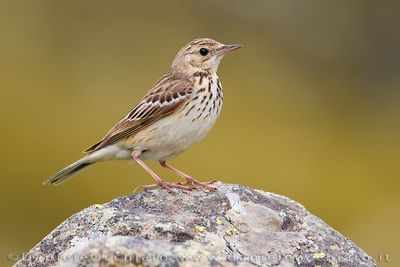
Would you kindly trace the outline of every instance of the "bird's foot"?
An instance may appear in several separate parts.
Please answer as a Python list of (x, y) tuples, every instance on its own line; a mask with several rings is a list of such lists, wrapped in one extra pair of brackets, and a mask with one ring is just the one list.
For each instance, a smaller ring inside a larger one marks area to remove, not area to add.
[(192, 190), (192, 188), (190, 187), (177, 182), (170, 182), (162, 181), (156, 184), (144, 185), (140, 186), (141, 188), (148, 189), (159, 187), (165, 188), (166, 189), (170, 192), (174, 192), (172, 190), (172, 188), (176, 188), (184, 190)]
[(195, 186), (202, 187), (211, 191), (215, 191), (218, 190), (214, 187), (209, 185), (214, 183), (216, 181), (212, 181), (202, 182), (190, 177), (185, 177), (186, 181), (185, 183), (175, 182), (170, 182), (162, 181), (156, 184), (142, 185), (138, 187), (140, 188), (147, 189), (151, 189), (161, 187), (167, 190), (171, 193), (174, 193), (172, 189), (175, 188), (190, 191), (194, 188), (192, 186), (197, 187)]
[(187, 180), (186, 181), (185, 185), (189, 185), (198, 186), (205, 188), (212, 191), (216, 191), (217, 189), (214, 187), (209, 185), (212, 184), (216, 181), (209, 181), (205, 182), (199, 181), (191, 177), (183, 177)]

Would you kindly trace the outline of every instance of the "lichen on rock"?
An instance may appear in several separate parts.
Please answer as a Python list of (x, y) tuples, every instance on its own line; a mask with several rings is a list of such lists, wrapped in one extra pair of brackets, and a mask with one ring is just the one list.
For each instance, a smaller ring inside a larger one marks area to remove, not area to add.
[(202, 190), (184, 191), (177, 190), (175, 195), (161, 189), (146, 190), (135, 195), (117, 198), (108, 203), (89, 207), (73, 215), (47, 236), (19, 261), (14, 266), (186, 266), (255, 266), (259, 265), (270, 266), (376, 266), (374, 260), (349, 240), (310, 213), (301, 205), (286, 197), (245, 187), (241, 185), (234, 185), (218, 182), (214, 185), (219, 189), (213, 193)]

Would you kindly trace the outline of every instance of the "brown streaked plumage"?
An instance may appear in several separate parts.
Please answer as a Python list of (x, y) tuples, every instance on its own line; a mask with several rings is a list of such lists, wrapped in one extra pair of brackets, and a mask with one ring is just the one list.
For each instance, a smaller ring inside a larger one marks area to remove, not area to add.
[[(105, 135), (103, 139), (86, 150), (88, 155), (63, 169), (47, 179), (44, 183), (58, 184), (66, 180), (83, 169), (97, 162), (118, 159), (127, 159), (131, 158), (139, 164), (156, 180), (158, 185), (170, 190), (171, 188), (192, 189), (187, 185), (196, 185), (211, 188), (208, 184), (197, 180), (167, 164), (166, 160), (175, 157), (203, 138), (214, 124), (220, 112), (223, 101), (222, 87), (216, 73), (221, 59), (227, 52), (237, 49), (240, 45), (225, 45), (208, 38), (201, 38), (192, 41), (180, 50), (176, 56), (169, 71), (161, 77), (145, 95), (141, 101)], [(187, 184), (165, 182), (144, 163), (145, 159), (158, 160), (162, 166), (171, 170), (187, 180)]]
[(136, 132), (161, 118), (170, 114), (184, 103), (193, 90), (193, 83), (183, 77), (175, 77), (169, 72), (161, 78), (145, 96), (141, 102), (136, 106), (119, 122), (112, 128), (102, 140), (85, 150), (84, 152), (92, 153), (104, 147), (115, 143), (128, 136), (135, 134)]

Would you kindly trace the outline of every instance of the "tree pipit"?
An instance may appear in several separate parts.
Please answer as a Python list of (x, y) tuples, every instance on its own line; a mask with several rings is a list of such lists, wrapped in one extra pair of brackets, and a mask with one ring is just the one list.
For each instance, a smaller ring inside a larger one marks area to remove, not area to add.
[[(221, 83), (217, 75), (217, 70), (222, 57), (228, 52), (240, 48), (240, 45), (226, 45), (208, 38), (200, 38), (192, 41), (182, 48), (177, 54), (170, 68), (154, 85), (137, 105), (109, 131), (102, 140), (85, 150), (86, 156), (63, 169), (47, 179), (44, 183), (57, 184), (65, 181), (82, 170), (98, 162), (113, 160), (132, 159), (144, 168), (156, 181), (157, 185), (170, 191), (174, 188), (189, 190), (194, 186), (198, 186), (213, 189), (209, 182), (201, 182), (169, 165), (166, 161), (178, 155), (202, 139), (210, 131), (221, 111), (223, 100), (223, 93)], [(165, 182), (145, 164), (144, 160), (157, 160), (160, 164), (186, 180), (186, 184)]]

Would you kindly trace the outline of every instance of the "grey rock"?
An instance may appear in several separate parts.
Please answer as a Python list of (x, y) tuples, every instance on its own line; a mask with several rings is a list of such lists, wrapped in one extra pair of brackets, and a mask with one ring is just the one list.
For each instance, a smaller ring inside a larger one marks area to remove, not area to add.
[(188, 192), (177, 190), (175, 195), (161, 189), (147, 190), (131, 196), (121, 197), (103, 205), (93, 205), (70, 217), (27, 253), (15, 266), (164, 266), (355, 266), (376, 266), (374, 260), (353, 243), (318, 218), (311, 214), (300, 204), (283, 196), (248, 188), (241, 185), (233, 185), (216, 182), (217, 191), (195, 190)]

